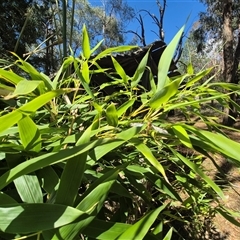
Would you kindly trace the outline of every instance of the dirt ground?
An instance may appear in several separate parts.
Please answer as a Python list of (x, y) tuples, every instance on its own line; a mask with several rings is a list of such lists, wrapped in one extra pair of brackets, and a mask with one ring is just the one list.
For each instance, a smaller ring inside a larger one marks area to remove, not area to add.
[[(207, 159), (204, 163), (204, 167), (209, 176), (213, 178), (216, 182), (222, 186), (226, 198), (220, 202), (223, 203), (225, 207), (229, 209), (238, 212), (240, 215), (240, 169), (222, 157), (220, 156), (214, 156), (217, 164), (220, 168), (222, 172), (220, 175), (211, 160)], [(214, 223), (216, 227), (216, 231), (220, 233), (214, 239), (224, 240), (222, 239), (230, 240), (236, 240), (240, 239), (240, 228), (235, 225), (231, 223), (219, 214), (214, 218)], [(225, 130), (225, 134), (230, 138), (240, 143), (240, 132), (236, 132)], [(235, 127), (239, 129), (240, 124), (238, 122)], [(236, 219), (240, 222), (240, 218)]]
[[(215, 180), (223, 189), (226, 198), (224, 200), (220, 200), (221, 204), (222, 202), (226, 208), (233, 210), (239, 213), (239, 217), (240, 215), (240, 169), (222, 157), (214, 154), (213, 158), (222, 172), (220, 175), (216, 167), (210, 159), (206, 159), (203, 163), (203, 166), (208, 176)], [(213, 225), (216, 227), (211, 227), (210, 232), (205, 235), (203, 239), (216, 240), (240, 240), (240, 228), (235, 225), (231, 223), (219, 214), (218, 214), (213, 221)], [(230, 138), (240, 143), (240, 132), (228, 130), (224, 130), (224, 133)], [(195, 126), (202, 129), (206, 129), (206, 125), (200, 121), (196, 121)], [(233, 126), (239, 130), (240, 128), (240, 120)], [(240, 222), (240, 218), (236, 219)], [(179, 120), (178, 118), (174, 120)]]

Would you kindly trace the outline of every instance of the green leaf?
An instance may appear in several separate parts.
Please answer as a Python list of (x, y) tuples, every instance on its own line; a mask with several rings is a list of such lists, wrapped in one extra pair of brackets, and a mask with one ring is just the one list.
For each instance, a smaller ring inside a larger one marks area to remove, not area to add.
[[(79, 64), (79, 60), (77, 59), (73, 59), (75, 60), (74, 63), (74, 68), (76, 73), (78, 77), (81, 82), (81, 83), (88, 94), (92, 99), (96, 99), (95, 98), (89, 86), (89, 85), (84, 78), (82, 71), (80, 71)], [(81, 59), (80, 64), (82, 64), (82, 60)]]
[(143, 155), (149, 162), (151, 164), (160, 172), (168, 183), (169, 183), (169, 182), (165, 173), (165, 171), (163, 167), (160, 163), (155, 157), (152, 153), (150, 149), (143, 143), (141, 143), (137, 142), (139, 143), (134, 143), (134, 145), (137, 149), (137, 150), (143, 154)]
[(41, 187), (49, 194), (53, 193), (56, 189), (59, 183), (59, 178), (57, 174), (51, 166), (47, 166), (47, 167), (41, 169), (36, 172), (37, 175), (39, 180), (40, 181), (42, 186)]
[(91, 214), (91, 216), (81, 221), (78, 221), (78, 223), (71, 224), (67, 226), (60, 228), (59, 231), (50, 239), (59, 239), (59, 235), (60, 236), (64, 239), (72, 239), (88, 225), (90, 224), (90, 223), (95, 217), (102, 207), (109, 192), (118, 175), (118, 174), (122, 167), (114, 169), (113, 169), (109, 171), (93, 183), (83, 196), (83, 200), (78, 204), (76, 208), (89, 214)]
[(2, 192), (0, 192), (0, 206), (9, 204), (13, 204), (17, 203), (16, 200), (13, 199), (13, 198)]
[(223, 199), (224, 199), (224, 195), (222, 191), (219, 187), (219, 186), (214, 183), (199, 167), (199, 166), (192, 162), (190, 160), (183, 156), (179, 153), (173, 149), (171, 147), (171, 150), (176, 157), (177, 157), (185, 164), (194, 172), (200, 176), (218, 195)]
[(43, 203), (43, 200), (41, 188), (38, 180), (37, 176), (32, 174), (33, 175), (25, 175), (21, 176), (14, 180), (14, 183), (18, 192), (19, 196), (20, 196), (22, 201), (26, 203)]
[(96, 46), (92, 49), (90, 53), (93, 54), (101, 45), (104, 41), (104, 39), (103, 39), (99, 42), (98, 42)]
[(94, 148), (89, 154), (92, 159), (96, 161), (100, 159), (106, 154), (118, 147), (120, 146), (127, 141), (128, 141), (139, 133), (143, 128), (139, 127), (135, 127), (128, 129), (116, 135), (114, 140), (110, 141), (106, 142), (108, 143), (102, 144)]
[(187, 66), (187, 72), (189, 75), (193, 75), (194, 73), (194, 71), (192, 63), (189, 63)]
[(108, 48), (107, 49), (100, 53), (95, 57), (91, 60), (96, 61), (97, 61), (97, 60), (110, 54), (111, 53), (116, 53), (129, 51), (133, 49), (139, 47), (137, 46), (120, 46), (116, 47)]
[(185, 26), (183, 26), (178, 32), (164, 51), (160, 59), (158, 67), (158, 75), (157, 92), (159, 92), (164, 86), (165, 88), (168, 73), (169, 69), (171, 63), (176, 49), (180, 39), (182, 36)]
[[(56, 199), (56, 203), (72, 206), (74, 206), (73, 205), (78, 194), (78, 190), (81, 183), (85, 168), (88, 152), (85, 152), (77, 156), (73, 156), (72, 158), (67, 161), (62, 174), (59, 187), (57, 193)], [(92, 126), (88, 127), (79, 140), (77, 141), (76, 146), (83, 144), (89, 143), (91, 135)]]
[(235, 219), (234, 217), (227, 209), (223, 208), (217, 208), (216, 210), (226, 219), (230, 222), (238, 227), (240, 227), (240, 222)]
[(172, 236), (173, 228), (171, 227), (167, 234), (165, 236), (163, 240), (171, 240)]
[(13, 96), (24, 95), (25, 95), (34, 91), (39, 85), (40, 84), (43, 82), (39, 81), (34, 81), (24, 80), (20, 82), (19, 82), (16, 87), (15, 91), (13, 92)]
[(111, 239), (115, 239), (121, 234), (127, 230), (127, 229), (132, 226), (129, 224), (114, 222), (108, 222), (101, 220), (95, 219), (83, 230), (83, 234), (85, 234), (89, 237), (93, 238), (94, 239), (104, 240)]
[[(1, 84), (0, 82), (0, 94), (1, 96), (5, 96), (9, 95), (13, 93), (15, 89), (15, 87), (11, 87), (4, 84)], [(5, 98), (6, 100), (6, 97)]]
[(58, 90), (54, 91), (51, 91), (44, 94), (34, 99), (28, 103), (24, 105), (18, 109), (12, 112), (1, 117), (0, 118), (0, 123), (1, 121), (0, 128), (0, 132), (7, 130), (9, 128), (18, 122), (23, 116), (24, 115), (30, 115), (30, 114), (35, 112), (38, 109), (43, 106), (53, 98), (57, 96), (66, 92), (65, 90)]
[(159, 214), (166, 206), (167, 205), (163, 205), (155, 210), (151, 211), (140, 220), (136, 223), (130, 227), (122, 234), (117, 238), (118, 240), (135, 239), (144, 239), (145, 236), (149, 231), (153, 223), (154, 223), (157, 218)]
[(59, 82), (60, 82), (64, 75), (65, 75), (66, 71), (68, 71), (70, 67), (72, 68), (71, 64), (75, 61), (74, 60), (73, 56), (68, 56), (70, 57), (66, 58), (58, 71), (55, 76), (52, 82), (52, 86), (53, 90), (56, 90)]
[(19, 61), (18, 59), (18, 66), (19, 67), (23, 70), (30, 75), (32, 80), (39, 80), (43, 81), (45, 85), (49, 91), (53, 90), (52, 85), (52, 83), (49, 77), (40, 72), (37, 71), (32, 65), (18, 57)]
[(84, 212), (77, 209), (66, 206), (54, 204), (49, 204), (33, 203), (31, 204), (14, 204), (4, 205), (0, 206), (0, 227), (1, 231), (9, 233), (28, 233), (42, 231), (50, 229), (55, 229), (75, 221), (80, 217), (84, 217)]
[(116, 109), (114, 104), (112, 103), (107, 107), (106, 111), (106, 115), (107, 121), (110, 126), (117, 127), (118, 123), (118, 113)]
[(77, 156), (85, 152), (94, 148), (97, 146), (105, 144), (109, 142), (117, 141), (118, 140), (108, 139), (103, 139), (105, 140), (99, 139), (101, 140), (96, 140), (89, 143), (74, 147), (70, 149), (60, 150), (59, 152), (55, 153), (49, 153), (33, 158), (18, 165), (0, 176), (0, 189), (4, 188), (6, 186), (10, 183), (15, 179), (23, 175), (28, 174), (44, 167), (71, 159), (72, 157)]
[(30, 151), (39, 152), (41, 149), (42, 144), (41, 141), (41, 137), (40, 132), (36, 125), (35, 124), (29, 116), (26, 116), (24, 117), (18, 121), (18, 126), (20, 138), (22, 142), (22, 144), (25, 149), (25, 150)]
[(151, 108), (153, 109), (157, 109), (162, 107), (163, 105), (167, 103), (170, 98), (175, 95), (178, 91), (179, 86), (182, 80), (182, 78), (179, 78), (171, 82), (167, 85), (161, 89), (156, 92), (151, 99), (149, 103)]
[(127, 83), (127, 76), (124, 70), (120, 64), (111, 56), (113, 64), (115, 68), (115, 69), (118, 74), (122, 79), (124, 83)]
[(82, 31), (82, 45), (83, 55), (86, 59), (90, 59), (89, 58), (91, 54), (90, 47), (90, 43), (88, 34), (85, 24), (84, 25)]
[(85, 61), (83, 62), (81, 68), (82, 66), (82, 75), (84, 80), (88, 85), (90, 83), (89, 72), (89, 68), (88, 63), (89, 62)]
[(240, 160), (240, 156), (239, 151), (240, 147), (240, 143), (239, 143), (228, 138), (221, 134), (217, 133), (210, 132), (205, 130), (200, 130), (190, 126), (184, 125), (183, 127), (187, 129), (193, 133), (199, 138), (200, 138), (203, 143), (208, 145), (209, 146), (209, 150), (216, 151), (232, 159), (232, 160), (236, 160), (236, 163), (239, 164)]
[(198, 73), (186, 83), (186, 87), (190, 87), (191, 86), (202, 79), (202, 78), (207, 76), (212, 70), (214, 68), (211, 68), (204, 70)]
[(189, 148), (193, 148), (191, 141), (186, 130), (180, 125), (173, 125), (172, 127), (174, 132), (182, 143), (187, 147)]
[[(137, 68), (134, 74), (134, 75), (131, 80), (131, 87), (133, 88), (137, 86), (137, 85), (140, 81), (141, 80), (144, 73), (145, 72), (148, 60), (150, 48), (148, 51), (142, 59), (140, 63), (139, 63)], [(143, 83), (142, 86), (147, 85)], [(148, 79), (147, 81), (149, 81)]]
[(26, 79), (18, 75), (13, 72), (5, 70), (1, 68), (0, 69), (0, 77), (4, 79), (8, 82), (13, 84), (16, 85), (20, 82)]
[[(165, 181), (165, 180), (158, 177), (155, 178), (157, 178), (154, 182), (155, 186), (159, 188), (159, 191), (163, 192), (171, 197), (172, 199), (177, 200), (182, 202), (182, 200), (178, 193), (174, 189), (170, 184)], [(146, 176), (150, 179), (149, 175)]]

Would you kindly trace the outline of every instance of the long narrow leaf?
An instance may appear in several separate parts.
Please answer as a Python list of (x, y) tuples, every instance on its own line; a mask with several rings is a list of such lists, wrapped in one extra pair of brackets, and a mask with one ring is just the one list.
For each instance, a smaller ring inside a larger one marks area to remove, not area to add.
[[(68, 160), (66, 164), (63, 172), (61, 178), (56, 198), (56, 203), (72, 206), (78, 193), (78, 189), (80, 186), (83, 175), (83, 174), (85, 170), (86, 161), (88, 152), (85, 152), (77, 156), (73, 156), (72, 158)], [(81, 137), (76, 144), (76, 145), (80, 146), (78, 145), (89, 143), (91, 135), (92, 124), (84, 133)]]
[(137, 148), (137, 150), (143, 154), (143, 155), (149, 162), (151, 164), (161, 173), (167, 182), (169, 182), (165, 173), (165, 171), (162, 165), (160, 164), (152, 153), (151, 151), (145, 144), (141, 143), (137, 143), (133, 145)]
[(1, 189), (6, 186), (15, 179), (23, 175), (28, 174), (44, 167), (71, 159), (72, 157), (77, 156), (97, 146), (110, 142), (115, 141), (115, 140), (110, 139), (107, 139), (103, 140), (96, 140), (89, 143), (74, 147), (70, 149), (62, 150), (56, 153), (50, 153), (34, 158), (31, 159), (20, 164), (3, 174), (0, 178), (0, 189)]
[(214, 183), (196, 164), (192, 162), (188, 159), (176, 151), (172, 149), (171, 149), (175, 156), (176, 156), (194, 172), (200, 176), (208, 185), (209, 183), (209, 185), (223, 200), (224, 196), (224, 195), (222, 191), (219, 187), (219, 186)]
[(43, 106), (53, 98), (57, 96), (66, 92), (65, 90), (58, 90), (54, 91), (51, 91), (44, 94), (34, 99), (28, 103), (24, 105), (18, 109), (12, 112), (1, 117), (0, 118), (0, 132), (7, 130), (9, 128), (18, 122), (23, 116), (24, 115), (28, 115), (35, 112), (38, 109)]
[(161, 108), (162, 106), (162, 105), (166, 104), (171, 97), (175, 95), (178, 91), (179, 85), (182, 80), (182, 78), (179, 78), (172, 82), (170, 82), (170, 83), (159, 90), (157, 90), (150, 101), (150, 107), (154, 109)]
[[(148, 50), (148, 51), (142, 59), (137, 68), (134, 74), (134, 75), (131, 80), (131, 87), (133, 88), (137, 86), (137, 85), (140, 81), (141, 80), (144, 73), (146, 69), (147, 64), (149, 55), (149, 51), (151, 50)], [(144, 86), (144, 83), (141, 84)]]
[(43, 203), (43, 200), (41, 188), (37, 177), (35, 174), (31, 174), (33, 175), (25, 175), (21, 176), (14, 180), (14, 183), (19, 194), (23, 202), (28, 203)]
[(41, 149), (41, 137), (39, 129), (37, 127), (33, 121), (29, 116), (25, 116), (20, 120), (18, 122), (18, 126), (20, 138), (25, 149), (30, 151), (39, 152)]
[(129, 51), (135, 48), (137, 48), (137, 46), (119, 46), (117, 47), (107, 48), (107, 49), (100, 53), (95, 57), (94, 56), (93, 61), (95, 61), (101, 58), (106, 56), (107, 55), (111, 53), (122, 52)]
[(129, 228), (122, 234), (117, 238), (118, 240), (135, 239), (144, 239), (145, 236), (148, 232), (152, 225), (155, 221), (157, 218), (159, 214), (166, 206), (167, 205), (164, 205), (150, 212), (140, 220)]
[(85, 25), (83, 26), (82, 35), (83, 37), (82, 42), (83, 54), (86, 59), (89, 59), (91, 53), (90, 48), (90, 43), (88, 33)]
[(166, 80), (169, 69), (169, 67), (171, 63), (176, 49), (179, 41), (181, 37), (184, 30), (184, 25), (178, 32), (164, 51), (160, 59), (158, 67), (158, 76), (157, 91), (160, 91), (166, 84)]
[(28, 233), (41, 231), (51, 229), (57, 228), (75, 221), (80, 217), (83, 217), (85, 213), (77, 209), (61, 205), (53, 204), (43, 204), (37, 203), (39, 204), (15, 204), (0, 206), (0, 227), (1, 231), (9, 233)]
[(64, 227), (60, 228), (58, 232), (50, 239), (55, 239), (57, 240), (60, 235), (63, 239), (74, 239), (76, 236), (78, 234), (93, 220), (102, 207), (103, 204), (112, 186), (116, 179), (121, 168), (117, 168), (112, 170), (111, 170), (98, 179), (94, 184), (87, 192), (88, 193), (84, 195), (84, 199), (80, 202), (76, 208), (82, 211), (92, 214), (91, 216), (77, 223), (74, 223)]
[(0, 77), (4, 79), (8, 82), (13, 84), (16, 85), (20, 82), (26, 79), (18, 75), (13, 72), (5, 70), (0, 68)]
[(187, 132), (182, 126), (178, 125), (175, 125), (172, 127), (174, 132), (182, 143), (187, 147), (189, 148), (193, 148), (192, 144)]

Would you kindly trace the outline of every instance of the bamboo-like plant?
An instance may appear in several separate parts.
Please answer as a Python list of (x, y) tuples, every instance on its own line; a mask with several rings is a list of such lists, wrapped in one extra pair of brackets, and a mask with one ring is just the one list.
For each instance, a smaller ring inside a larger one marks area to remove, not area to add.
[[(152, 89), (136, 95), (134, 90), (139, 86), (147, 61), (143, 60), (139, 65), (133, 77), (127, 76), (112, 54), (115, 70), (113, 88), (117, 83), (125, 90), (119, 92), (118, 98), (122, 98), (124, 102), (120, 105), (114, 101), (114, 96), (98, 97), (101, 86), (96, 89), (91, 86), (91, 75), (96, 73), (89, 70), (89, 65), (96, 64), (96, 60), (112, 53), (130, 50), (132, 46), (125, 46), (107, 49), (93, 58), (89, 58), (99, 45), (91, 50), (88, 34), (84, 26), (82, 44), (82, 53), (80, 58), (70, 57), (66, 58), (53, 80), (38, 71), (31, 65), (18, 57), (14, 64), (28, 75), (28, 80), (7, 69), (0, 68), (0, 76), (6, 84), (1, 84), (0, 88), (10, 92), (5, 98), (6, 102), (13, 100), (14, 108), (6, 107), (0, 114), (0, 172), (0, 237), (4, 239), (142, 239), (180, 239), (189, 234), (196, 239), (204, 223), (204, 219), (219, 212), (234, 224), (240, 225), (230, 212), (219, 203), (218, 198), (225, 198), (222, 189), (202, 169), (201, 164), (204, 157), (209, 157), (209, 153), (217, 153), (229, 159), (235, 164), (239, 165), (239, 154), (240, 144), (221, 134), (222, 126), (201, 114), (201, 104), (206, 104), (213, 99), (225, 104), (229, 97), (216, 90), (216, 86), (239, 92), (239, 86), (223, 83), (212, 83), (210, 78), (201, 87), (196, 84), (212, 70), (210, 68), (195, 74), (190, 66), (187, 73), (174, 79), (168, 79), (167, 74), (170, 63), (183, 29), (180, 30), (166, 49), (159, 63), (158, 82), (150, 75)], [(177, 109), (185, 115), (186, 121), (172, 122), (166, 119), (166, 113), (172, 109)], [(191, 121), (194, 115), (198, 117), (212, 130), (203, 130), (195, 127)], [(74, 73), (65, 75), (70, 66), (74, 69)], [(184, 154), (181, 148), (189, 150), (191, 154)], [(214, 207), (208, 204), (212, 201), (216, 203)], [(98, 68), (102, 73), (106, 70)], [(138, 101), (137, 107), (133, 104)]]

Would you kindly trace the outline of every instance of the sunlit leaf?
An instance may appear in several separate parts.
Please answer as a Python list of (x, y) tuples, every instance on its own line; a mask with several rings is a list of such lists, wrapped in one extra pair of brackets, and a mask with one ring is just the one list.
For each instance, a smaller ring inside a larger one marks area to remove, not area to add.
[(104, 40), (103, 38), (100, 42), (99, 41), (95, 47), (93, 47), (93, 50), (92, 48), (90, 53), (92, 54), (101, 46), (104, 41)]
[(180, 39), (182, 36), (185, 26), (183, 26), (178, 32), (172, 40), (168, 45), (164, 51), (160, 59), (158, 67), (158, 75), (157, 92), (158, 92), (165, 87), (166, 84), (166, 80), (169, 69), (171, 63), (176, 49)]
[(118, 240), (135, 239), (144, 239), (145, 236), (155, 221), (159, 214), (166, 206), (167, 205), (163, 205), (155, 210), (151, 211), (136, 223), (134, 224), (130, 227), (122, 234), (117, 238)]
[(191, 86), (195, 83), (199, 81), (204, 77), (208, 75), (212, 70), (214, 68), (210, 68), (205, 70), (204, 70), (198, 73), (186, 83), (186, 87), (190, 87)]
[(193, 148), (192, 144), (187, 132), (182, 126), (178, 125), (176, 125), (172, 126), (173, 129), (175, 134), (176, 134), (179, 139), (185, 146), (189, 148)]
[(153, 96), (149, 103), (151, 108), (155, 109), (160, 108), (164, 105), (162, 104), (166, 104), (171, 97), (175, 95), (178, 91), (179, 85), (182, 80), (183, 79), (179, 78), (171, 82), (167, 85), (161, 89), (157, 91), (156, 92)]
[(33, 175), (25, 175), (21, 176), (14, 180), (14, 183), (18, 192), (18, 193), (21, 198), (23, 202), (28, 203), (43, 203), (42, 191), (37, 177), (35, 174), (31, 174)]
[(116, 179), (121, 168), (117, 168), (109, 171), (101, 177), (94, 183), (90, 187), (85, 193), (82, 197), (84, 199), (75, 207), (78, 209), (87, 213), (91, 215), (83, 220), (69, 225), (61, 228), (59, 230), (51, 239), (56, 239), (60, 236), (64, 239), (72, 239), (94, 219), (96, 215), (100, 210), (112, 186)]
[(90, 59), (89, 58), (91, 54), (90, 47), (90, 43), (88, 33), (85, 25), (83, 26), (82, 35), (82, 46), (83, 54), (86, 59)]
[(66, 206), (54, 204), (47, 204), (34, 203), (30, 204), (20, 204), (0, 205), (0, 227), (1, 231), (9, 233), (28, 233), (46, 230), (54, 228), (57, 228), (75, 221), (80, 217), (84, 217), (84, 212), (77, 209)]
[(118, 124), (118, 114), (114, 104), (112, 103), (107, 107), (106, 111), (106, 115), (107, 121), (110, 126), (112, 126), (116, 127)]
[[(145, 71), (146, 71), (147, 61), (148, 63), (149, 51), (151, 50), (148, 50), (148, 51), (142, 59), (138, 65), (138, 66), (134, 74), (134, 75), (131, 80), (131, 86), (132, 88), (136, 87), (138, 83), (139, 83), (141, 79), (142, 81), (142, 77)], [(144, 83), (141, 84), (144, 85)]]
[(85, 60), (82, 64), (81, 69), (82, 67), (81, 71), (82, 69), (82, 75), (84, 80), (88, 85), (90, 83), (89, 72), (89, 68), (87, 60), (86, 62)]
[(172, 149), (171, 149), (172, 151), (175, 155), (176, 156), (194, 172), (200, 176), (207, 184), (209, 184), (214, 191), (223, 199), (224, 199), (224, 195), (222, 191), (219, 187), (219, 186), (214, 183), (214, 181), (209, 178), (200, 168), (200, 167), (190, 160), (179, 153)]
[(160, 163), (155, 157), (152, 153), (152, 152), (145, 144), (138, 142), (139, 143), (134, 143), (134, 145), (137, 149), (137, 150), (143, 154), (143, 155), (150, 163), (151, 164), (161, 173), (167, 182), (168, 182), (167, 175), (166, 177), (165, 171), (163, 167)]
[(192, 63), (189, 63), (187, 66), (187, 72), (189, 75), (193, 75), (194, 73), (194, 71)]
[(137, 46), (120, 46), (116, 47), (108, 48), (100, 53), (95, 57), (94, 56), (93, 61), (95, 61), (110, 54), (111, 53), (117, 53), (122, 52), (129, 51), (133, 49), (139, 47)]
[(18, 122), (23, 116), (24, 115), (28, 115), (35, 112), (38, 109), (43, 106), (53, 98), (57, 96), (66, 92), (65, 90), (58, 90), (54, 91), (51, 91), (44, 94), (34, 99), (28, 103), (27, 103), (18, 109), (12, 112), (1, 117), (0, 118), (0, 123), (1, 121), (0, 128), (0, 132), (6, 130)]
[(125, 84), (127, 81), (127, 76), (124, 70), (120, 64), (111, 56), (112, 60), (114, 66), (116, 71), (120, 77), (121, 77)]
[(22, 77), (11, 71), (5, 70), (1, 68), (0, 69), (0, 77), (4, 79), (8, 82), (13, 84), (16, 85), (20, 82), (26, 79)]
[(170, 229), (166, 235), (165, 236), (163, 240), (171, 240), (172, 238), (172, 236), (173, 228), (170, 228)]
[(109, 140), (105, 139), (104, 140), (100, 139), (101, 140), (96, 140), (86, 144), (68, 149), (62, 150), (56, 153), (47, 153), (38, 157), (33, 158), (18, 165), (0, 176), (0, 189), (1, 189), (6, 186), (15, 179), (23, 175), (28, 174), (37, 170), (44, 167), (57, 163), (65, 161), (72, 158), (72, 157), (77, 156), (97, 146), (102, 145), (105, 143), (117, 141), (118, 140), (107, 139)]
[(39, 130), (33, 121), (29, 116), (24, 116), (23, 118), (18, 121), (18, 126), (20, 138), (24, 147), (27, 151), (32, 151), (39, 152), (41, 149), (42, 144), (41, 139), (40, 131)]

